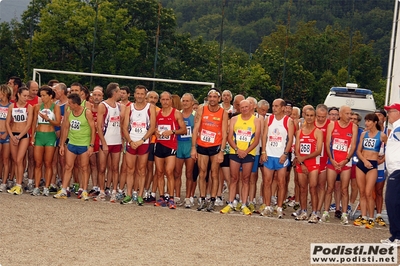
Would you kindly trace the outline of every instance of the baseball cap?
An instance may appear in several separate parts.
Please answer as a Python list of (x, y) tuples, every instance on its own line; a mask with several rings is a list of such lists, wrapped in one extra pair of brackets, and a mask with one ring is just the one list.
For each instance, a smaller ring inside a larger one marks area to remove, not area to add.
[(385, 118), (387, 115), (387, 114), (385, 110), (383, 109), (378, 109), (373, 113), (381, 113)]
[(400, 104), (398, 103), (393, 103), (393, 104), (389, 106), (385, 106), (384, 109), (386, 110), (395, 109), (399, 111), (400, 111)]

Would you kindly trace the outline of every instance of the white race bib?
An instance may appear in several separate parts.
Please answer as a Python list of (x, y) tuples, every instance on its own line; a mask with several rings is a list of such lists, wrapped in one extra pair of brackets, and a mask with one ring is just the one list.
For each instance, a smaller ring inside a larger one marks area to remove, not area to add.
[(282, 136), (277, 135), (273, 135), (268, 137), (268, 141), (270, 146), (275, 148), (280, 147), (284, 146), (283, 145), (283, 140)]
[(213, 143), (215, 142), (216, 134), (217, 133), (208, 130), (202, 129), (200, 136), (201, 140), (208, 143)]
[(348, 140), (346, 140), (335, 138), (333, 143), (332, 148), (334, 150), (345, 152), (347, 152), (348, 148)]
[(307, 155), (311, 153), (311, 144), (309, 143), (300, 143), (300, 154), (302, 154)]
[(248, 142), (248, 144), (251, 140), (251, 138), (252, 132), (250, 130), (246, 130), (238, 129), (236, 132), (236, 140), (244, 142)]
[[(164, 131), (166, 131), (171, 130), (171, 126), (169, 125), (158, 125), (158, 130), (161, 135)], [(160, 135), (161, 136), (157, 138), (160, 140), (170, 140), (170, 136), (164, 136)]]

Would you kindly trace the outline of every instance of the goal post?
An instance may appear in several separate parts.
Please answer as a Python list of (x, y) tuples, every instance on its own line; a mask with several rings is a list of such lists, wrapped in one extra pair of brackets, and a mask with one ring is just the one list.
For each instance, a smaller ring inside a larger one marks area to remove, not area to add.
[(184, 84), (203, 85), (208, 86), (215, 87), (215, 83), (209, 82), (195, 81), (181, 80), (169, 79), (153, 78), (145, 77), (129, 76), (119, 75), (103, 74), (93, 73), (81, 72), (67, 71), (47, 69), (43, 69), (33, 68), (33, 76), (32, 80), (36, 81), (36, 77), (38, 76), (38, 82), (40, 87), (41, 83), (41, 78), (40, 73), (51, 73), (67, 75), (73, 75), (88, 76), (106, 78), (110, 78), (127, 79), (132, 80), (151, 81), (155, 82), (176, 83)]

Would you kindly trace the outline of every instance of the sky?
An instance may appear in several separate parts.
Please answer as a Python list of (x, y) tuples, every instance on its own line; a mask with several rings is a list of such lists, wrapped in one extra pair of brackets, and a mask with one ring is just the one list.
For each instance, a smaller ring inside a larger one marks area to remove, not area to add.
[(0, 22), (10, 22), (12, 18), (16, 18), (19, 20), (22, 13), (27, 9), (28, 5), (30, 2), (30, 0), (0, 0)]

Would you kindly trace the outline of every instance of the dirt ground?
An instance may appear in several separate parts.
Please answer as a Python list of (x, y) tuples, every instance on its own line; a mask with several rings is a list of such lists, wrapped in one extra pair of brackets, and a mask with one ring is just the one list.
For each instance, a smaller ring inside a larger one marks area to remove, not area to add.
[(137, 265), (310, 265), (310, 243), (377, 243), (382, 239), (389, 237), (388, 227), (376, 227), (370, 230), (353, 226), (341, 226), (338, 218), (331, 218), (330, 224), (311, 224), (295, 221), (290, 215), (294, 210), (288, 208), (283, 219), (254, 215), (246, 217), (238, 213), (223, 215), (218, 213), (197, 212), (194, 208), (190, 209), (179, 207), (175, 210), (153, 206), (148, 204), (144, 206), (115, 204), (107, 202), (82, 201), (73, 196), (66, 200), (57, 200), (50, 197), (35, 197), (25, 194), (18, 196), (0, 193), (0, 211), (3, 217), (0, 235), (0, 265), (126, 265), (130, 264)]

